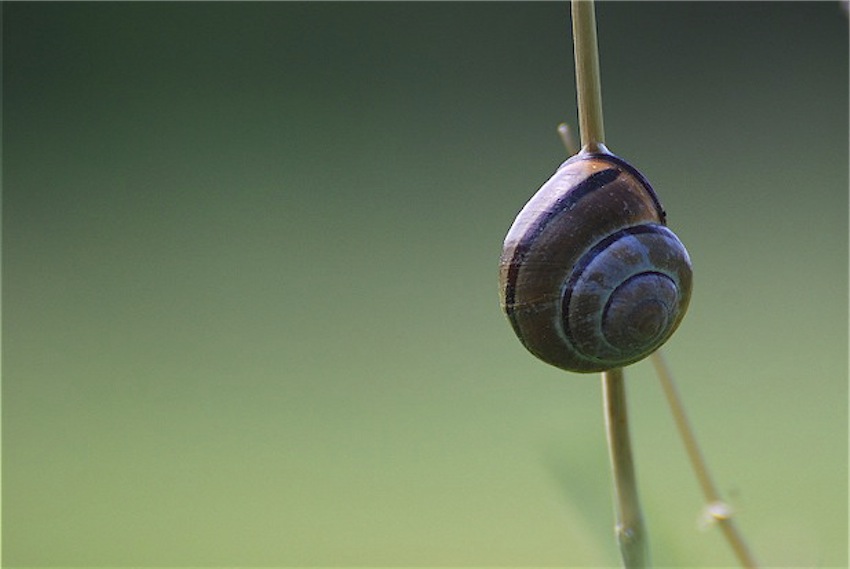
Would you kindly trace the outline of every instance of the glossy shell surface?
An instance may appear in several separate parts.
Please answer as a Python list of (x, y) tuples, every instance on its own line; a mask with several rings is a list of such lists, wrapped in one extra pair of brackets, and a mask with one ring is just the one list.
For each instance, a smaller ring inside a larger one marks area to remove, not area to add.
[(594, 372), (628, 365), (648, 356), (669, 338), (682, 320), (689, 301), (692, 277), (690, 258), (681, 242), (665, 225), (665, 213), (650, 183), (631, 165), (612, 154), (581, 153), (567, 160), (522, 209), (507, 235), (500, 261), (500, 301), (520, 341), (537, 357), (557, 367), (576, 372)]

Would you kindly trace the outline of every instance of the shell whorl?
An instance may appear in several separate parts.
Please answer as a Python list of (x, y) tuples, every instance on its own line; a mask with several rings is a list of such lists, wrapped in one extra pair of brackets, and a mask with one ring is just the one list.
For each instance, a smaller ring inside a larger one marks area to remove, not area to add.
[(593, 372), (629, 365), (649, 355), (670, 337), (683, 317), (689, 302), (692, 276), (689, 256), (678, 238), (665, 226), (665, 213), (650, 183), (628, 163), (610, 154), (581, 153), (564, 162), (519, 213), (506, 238), (500, 264), (501, 302), (519, 339), (535, 356), (557, 367), (578, 372)]

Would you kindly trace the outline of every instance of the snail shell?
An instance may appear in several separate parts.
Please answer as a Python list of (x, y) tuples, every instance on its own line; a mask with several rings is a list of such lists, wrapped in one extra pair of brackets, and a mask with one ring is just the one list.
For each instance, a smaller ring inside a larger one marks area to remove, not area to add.
[(506, 237), (500, 261), (500, 301), (519, 339), (531, 353), (546, 362), (563, 369), (578, 372), (596, 372), (628, 365), (647, 357), (669, 339), (682, 320), (690, 299), (692, 272), (689, 256), (681, 241), (666, 226), (664, 210), (649, 182), (634, 168), (613, 154), (582, 152), (565, 161), (519, 213)]

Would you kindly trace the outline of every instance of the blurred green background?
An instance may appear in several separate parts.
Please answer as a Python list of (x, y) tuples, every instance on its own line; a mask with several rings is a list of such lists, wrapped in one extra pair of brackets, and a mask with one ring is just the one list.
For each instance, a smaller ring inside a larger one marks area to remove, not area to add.
[[(3, 566), (232, 565), (605, 566), (618, 564), (598, 376), (568, 375), (535, 360), (521, 348), (497, 304), (497, 264), (502, 239), (518, 209), (565, 158), (555, 124), (576, 119), (568, 5), (558, 3), (3, 3)], [(696, 287), (689, 315), (665, 349), (718, 484), (738, 512), (740, 526), (765, 566), (847, 567), (848, 503), (848, 20), (839, 3), (605, 3), (597, 7), (607, 143), (651, 179), (694, 262)], [(716, 528), (700, 532), (701, 497), (649, 363), (627, 371), (638, 474), (655, 563), (664, 567), (730, 566), (736, 563)]]

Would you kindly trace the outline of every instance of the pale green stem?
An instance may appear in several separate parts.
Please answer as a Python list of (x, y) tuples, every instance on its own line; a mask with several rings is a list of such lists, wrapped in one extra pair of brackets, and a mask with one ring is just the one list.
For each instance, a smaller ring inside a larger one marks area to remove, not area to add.
[(558, 125), (558, 132), (569, 157), (577, 153), (579, 149), (576, 146), (572, 131), (566, 123), (562, 123)]
[(757, 564), (744, 539), (732, 520), (732, 510), (723, 500), (711, 478), (704, 458), (698, 444), (667, 363), (659, 350), (654, 353), (651, 358), (672, 412), (675, 424), (681, 438), (706, 501), (705, 515), (707, 519), (717, 522), (724, 535), (742, 566), (748, 569), (757, 569)]
[(649, 567), (648, 541), (644, 525), (639, 501), (628, 426), (628, 417), (623, 372), (620, 367), (602, 373), (605, 417), (610, 461), (611, 461), (616, 505), (616, 535), (625, 569)]
[[(616, 534), (625, 569), (649, 567), (648, 542), (640, 508), (630, 443), (623, 370), (618, 368), (602, 373), (606, 426), (613, 477), (616, 506)], [(579, 123), (582, 152), (605, 152), (600, 76), (594, 2), (587, 0), (572, 0), (571, 6), (574, 46)]]
[(604, 132), (600, 78), (594, 2), (590, 0), (572, 0), (571, 5), (576, 77), (577, 96), (581, 144), (583, 149), (590, 152), (605, 151), (604, 142)]

